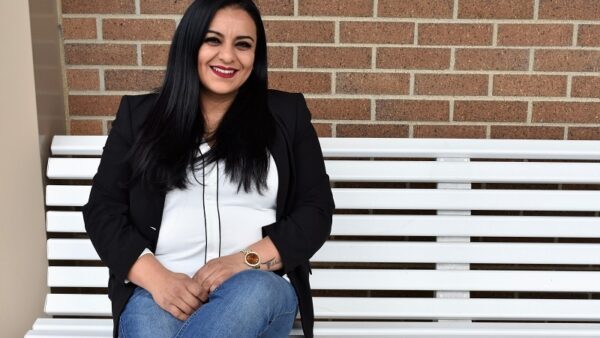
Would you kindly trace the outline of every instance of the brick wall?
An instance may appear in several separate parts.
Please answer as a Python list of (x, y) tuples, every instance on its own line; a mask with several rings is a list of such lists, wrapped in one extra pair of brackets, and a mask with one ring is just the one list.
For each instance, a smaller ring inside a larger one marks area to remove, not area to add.
[[(257, 0), (264, 18), (269, 41), (270, 87), (305, 93), (319, 134), (323, 136), (506, 138), (581, 139), (600, 139), (600, 0)], [(170, 39), (189, 0), (62, 0), (62, 23), (66, 76), (68, 87), (69, 126), (72, 134), (104, 134), (109, 129), (121, 95), (145, 92), (161, 84)]]

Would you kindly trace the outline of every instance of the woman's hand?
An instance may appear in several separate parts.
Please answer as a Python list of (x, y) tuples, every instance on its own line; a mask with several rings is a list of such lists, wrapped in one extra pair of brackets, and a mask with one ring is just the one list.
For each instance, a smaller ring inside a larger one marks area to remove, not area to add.
[(244, 270), (251, 269), (243, 261), (243, 253), (237, 253), (230, 255), (216, 258), (209, 261), (195, 273), (193, 277), (194, 281), (198, 283), (201, 286), (203, 294), (207, 296), (228, 279), (235, 274)]
[(187, 275), (173, 272), (164, 267), (152, 254), (143, 254), (134, 264), (130, 270), (127, 278), (132, 282), (150, 292), (155, 302), (163, 309), (178, 319), (185, 320), (207, 300), (207, 298), (200, 285)]
[(150, 284), (148, 290), (151, 294), (155, 302), (163, 309), (168, 312), (176, 318), (180, 320), (185, 320), (206, 302), (207, 298), (199, 284), (187, 275), (182, 273), (176, 273), (167, 270), (159, 276), (154, 283)]

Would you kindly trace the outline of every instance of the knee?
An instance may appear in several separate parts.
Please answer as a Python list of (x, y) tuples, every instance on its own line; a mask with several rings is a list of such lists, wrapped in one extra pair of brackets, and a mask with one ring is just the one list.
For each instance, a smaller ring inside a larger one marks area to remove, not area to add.
[(293, 303), (295, 309), (296, 296), (294, 291), (289, 282), (274, 273), (257, 270), (245, 270), (233, 276), (232, 279), (233, 288), (244, 300), (245, 305), (252, 308), (267, 308), (274, 304), (280, 304)]

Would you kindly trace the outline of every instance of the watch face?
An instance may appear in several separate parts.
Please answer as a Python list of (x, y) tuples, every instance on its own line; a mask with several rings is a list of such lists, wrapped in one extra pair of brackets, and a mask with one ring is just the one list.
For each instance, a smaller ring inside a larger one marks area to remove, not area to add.
[(250, 265), (256, 265), (260, 263), (259, 255), (253, 252), (249, 252), (251, 253), (246, 254), (245, 258), (247, 263)]

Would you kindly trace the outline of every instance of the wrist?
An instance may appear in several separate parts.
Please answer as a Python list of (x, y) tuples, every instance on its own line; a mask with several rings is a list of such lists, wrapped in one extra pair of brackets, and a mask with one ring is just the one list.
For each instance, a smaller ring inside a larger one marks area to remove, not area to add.
[(247, 267), (251, 269), (255, 269), (259, 270), (261, 265), (261, 258), (259, 254), (257, 252), (248, 248), (240, 251), (242, 255), (242, 261)]

